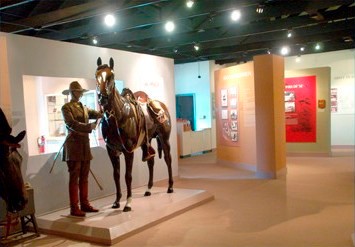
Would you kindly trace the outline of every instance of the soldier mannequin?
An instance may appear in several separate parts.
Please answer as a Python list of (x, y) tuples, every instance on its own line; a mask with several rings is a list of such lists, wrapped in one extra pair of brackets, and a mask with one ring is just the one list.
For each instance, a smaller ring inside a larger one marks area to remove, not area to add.
[[(70, 214), (74, 216), (85, 217), (86, 212), (98, 212), (99, 210), (91, 206), (88, 200), (88, 179), (90, 168), (90, 162), (93, 158), (90, 149), (89, 133), (96, 128), (96, 123), (89, 123), (88, 119), (99, 119), (102, 115), (100, 112), (90, 109), (85, 106), (79, 101), (85, 91), (77, 81), (70, 82), (69, 90), (64, 90), (62, 94), (66, 95), (71, 94), (71, 101), (63, 105), (62, 110), (63, 117), (68, 131), (68, 135), (63, 148), (63, 161), (67, 161), (69, 176), (69, 187), (70, 209)], [(79, 206), (79, 199), (80, 201), (80, 209)]]

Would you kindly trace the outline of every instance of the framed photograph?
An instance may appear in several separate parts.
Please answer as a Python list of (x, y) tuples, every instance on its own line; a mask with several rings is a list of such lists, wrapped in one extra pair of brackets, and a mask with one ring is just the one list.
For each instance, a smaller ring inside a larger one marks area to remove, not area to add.
[(228, 106), (228, 93), (227, 89), (222, 89), (221, 92), (221, 106), (224, 107)]
[(221, 113), (221, 119), (225, 120), (228, 119), (228, 110), (222, 110)]

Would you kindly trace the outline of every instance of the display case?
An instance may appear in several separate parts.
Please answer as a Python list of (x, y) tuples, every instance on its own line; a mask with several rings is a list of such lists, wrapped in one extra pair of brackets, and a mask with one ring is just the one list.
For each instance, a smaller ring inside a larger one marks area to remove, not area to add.
[[(48, 129), (46, 131), (48, 134), (38, 140), (39, 146), (40, 146), (42, 142), (44, 146), (40, 152), (43, 153), (57, 152), (60, 148), (65, 139), (66, 133), (66, 129), (62, 113), (61, 108), (64, 104), (70, 101), (70, 96), (65, 95), (61, 94), (46, 94), (45, 97), (45, 102), (47, 122)], [(82, 104), (92, 109), (96, 109), (96, 95), (95, 90), (90, 90), (92, 91), (85, 92), (80, 100)], [(90, 147), (98, 146), (98, 135), (99, 137), (98, 129), (90, 134)]]

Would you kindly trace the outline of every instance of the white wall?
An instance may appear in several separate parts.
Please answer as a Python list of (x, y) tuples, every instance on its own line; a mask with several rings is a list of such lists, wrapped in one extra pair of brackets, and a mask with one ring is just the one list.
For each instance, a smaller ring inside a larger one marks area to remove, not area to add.
[[(347, 108), (342, 112), (331, 114), (331, 146), (351, 146), (355, 145), (354, 139), (355, 135), (354, 130), (355, 126), (354, 115), (354, 99), (355, 87), (354, 72), (355, 64), (354, 62), (355, 50), (342, 50), (342, 51), (322, 53), (309, 55), (302, 55), (299, 62), (296, 62), (296, 57), (289, 57), (285, 58), (285, 70), (291, 70), (324, 67), (331, 67), (331, 88), (335, 88), (342, 89), (343, 95), (338, 95), (345, 101), (342, 109)], [(326, 104), (330, 104), (329, 100)]]
[[(207, 60), (202, 62), (189, 63), (183, 64), (179, 64), (175, 65), (175, 90), (176, 94), (195, 94), (195, 104), (196, 110), (195, 114), (196, 120), (196, 130), (199, 130), (207, 128), (211, 128), (211, 97), (210, 84), (209, 63)], [(200, 74), (201, 78), (197, 78)]]
[[(172, 131), (170, 139), (172, 149), (173, 167), (173, 175), (178, 176), (176, 128), (175, 96), (174, 79), (174, 65), (172, 59), (89, 46), (73, 44), (10, 34), (0, 33), (0, 51), (7, 51), (1, 54), (1, 65), (8, 65), (0, 71), (8, 76), (0, 76), (0, 88), (10, 85), (10, 102), (0, 99), (1, 107), (6, 107), (5, 112), (12, 112), (10, 118), (13, 125), (13, 133), (15, 134), (26, 128), (28, 132), (39, 131), (36, 121), (32, 122), (25, 119), (25, 106), (23, 76), (34, 76), (80, 78), (92, 79), (96, 70), (96, 60), (100, 56), (104, 63), (108, 63), (110, 57), (114, 57), (116, 79), (124, 81), (125, 86), (130, 88), (134, 91), (139, 90), (146, 91), (150, 96), (166, 103), (172, 117)], [(34, 189), (37, 214), (40, 214), (68, 206), (68, 176), (66, 164), (58, 160), (52, 173), (48, 174), (53, 162), (54, 153), (34, 156), (28, 156), (28, 141), (26, 136), (21, 151), (24, 158), (22, 169), (25, 181), (30, 183)], [(98, 198), (115, 193), (111, 164), (103, 147), (92, 148), (94, 158), (91, 168), (105, 189), (101, 192), (90, 176), (90, 198)], [(137, 150), (133, 174), (133, 188), (146, 185), (148, 177), (146, 164), (141, 162), (141, 151)], [(167, 169), (163, 160), (156, 159), (155, 172), (155, 181), (167, 178)], [(26, 97), (26, 102), (33, 111), (33, 118), (37, 118), (39, 107), (36, 98), (36, 89), (32, 89), (33, 98)], [(56, 88), (54, 93), (60, 93), (64, 88)], [(120, 176), (123, 185), (124, 177)], [(120, 172), (124, 173), (123, 165)], [(124, 164), (122, 156), (120, 163)]]

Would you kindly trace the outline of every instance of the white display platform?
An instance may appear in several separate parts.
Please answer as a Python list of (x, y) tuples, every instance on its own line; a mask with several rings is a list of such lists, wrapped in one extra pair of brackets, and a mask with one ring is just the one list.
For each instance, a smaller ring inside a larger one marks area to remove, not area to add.
[(69, 208), (37, 217), (37, 221), (41, 233), (53, 234), (75, 239), (107, 245), (111, 245), (120, 241), (125, 238), (130, 236), (151, 226), (175, 216), (185, 211), (214, 199), (214, 196), (203, 190), (179, 189), (174, 187), (174, 193), (170, 194), (166, 193), (167, 188), (157, 187), (152, 189), (152, 195), (149, 197), (144, 197), (145, 187), (133, 190), (132, 212), (123, 212), (122, 210), (126, 201), (121, 202), (121, 209), (112, 209), (111, 206), (115, 198), (114, 196), (106, 197), (90, 203), (101, 210), (97, 213), (87, 213), (86, 218), (73, 217), (69, 215)]

